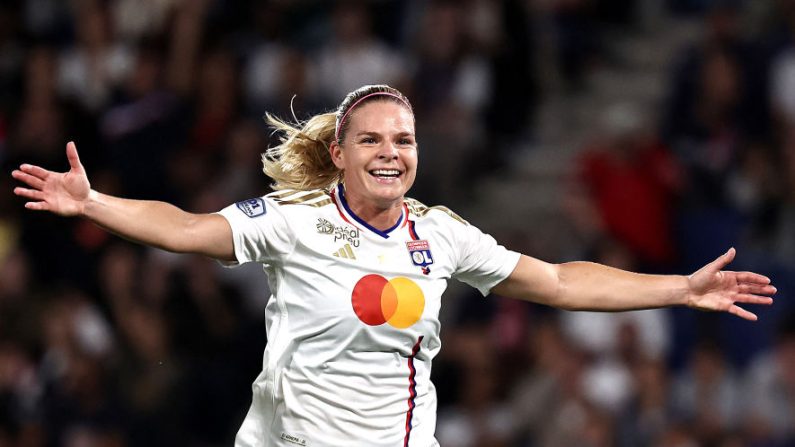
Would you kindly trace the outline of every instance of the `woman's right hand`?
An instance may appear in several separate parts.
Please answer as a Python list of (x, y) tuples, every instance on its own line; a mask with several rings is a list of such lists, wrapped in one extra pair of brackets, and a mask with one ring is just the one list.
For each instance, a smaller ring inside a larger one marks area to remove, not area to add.
[(12, 177), (26, 184), (30, 188), (16, 187), (13, 192), (17, 195), (32, 200), (24, 204), (27, 209), (43, 211), (49, 211), (62, 216), (73, 216), (82, 214), (90, 192), (90, 185), (85, 170), (80, 162), (76, 147), (73, 142), (68, 142), (66, 148), (66, 153), (70, 166), (70, 171), (62, 173), (53, 172), (34, 165), (22, 164), (19, 170), (12, 171)]

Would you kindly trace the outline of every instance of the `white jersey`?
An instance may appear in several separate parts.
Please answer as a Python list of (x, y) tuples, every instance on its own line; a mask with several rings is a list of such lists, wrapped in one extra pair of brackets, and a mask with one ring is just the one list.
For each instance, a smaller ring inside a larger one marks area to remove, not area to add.
[(430, 381), (431, 361), (440, 349), (440, 324), (438, 319), (441, 297), (449, 278), (456, 278), (479, 289), (484, 295), (512, 272), (520, 255), (497, 244), (494, 240), (443, 207), (428, 207), (412, 199), (405, 199), (402, 215), (392, 228), (380, 232), (353, 214), (347, 205), (341, 184), (330, 192), (284, 190), (229, 206), (220, 212), (231, 224), (237, 263), (256, 262), (263, 263), (273, 294), (266, 307), (267, 346), (264, 353), (263, 370), (253, 384), (253, 403), (238, 433), (235, 447), (292, 446), (435, 446), (436, 392)]

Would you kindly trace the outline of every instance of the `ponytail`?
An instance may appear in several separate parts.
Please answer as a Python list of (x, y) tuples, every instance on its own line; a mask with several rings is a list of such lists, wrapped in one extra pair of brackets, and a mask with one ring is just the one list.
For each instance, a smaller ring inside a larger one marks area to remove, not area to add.
[(328, 189), (341, 181), (343, 172), (335, 166), (330, 156), (329, 147), (335, 136), (336, 113), (327, 113), (316, 115), (305, 122), (292, 125), (268, 113), (265, 120), (275, 131), (281, 133), (280, 144), (269, 148), (262, 156), (263, 172), (274, 181), (273, 188), (277, 190), (284, 189), (310, 190), (315, 189)]

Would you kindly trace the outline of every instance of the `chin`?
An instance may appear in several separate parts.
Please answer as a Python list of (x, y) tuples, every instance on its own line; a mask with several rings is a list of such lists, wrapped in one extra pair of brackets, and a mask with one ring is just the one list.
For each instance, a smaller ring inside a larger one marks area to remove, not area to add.
[(403, 199), (404, 195), (403, 193), (378, 193), (374, 195), (376, 200), (382, 203), (389, 204), (396, 201)]
[(371, 196), (377, 201), (383, 203), (390, 203), (399, 200), (403, 198), (405, 193), (405, 189), (401, 188), (375, 188), (371, 190)]

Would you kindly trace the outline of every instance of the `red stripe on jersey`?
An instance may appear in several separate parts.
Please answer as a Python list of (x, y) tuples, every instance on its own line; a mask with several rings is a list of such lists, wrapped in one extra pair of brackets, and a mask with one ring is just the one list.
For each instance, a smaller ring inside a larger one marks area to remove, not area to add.
[(419, 351), (421, 342), (425, 336), (420, 336), (417, 342), (414, 346), (411, 354), (408, 359), (408, 364), (410, 373), (409, 376), (409, 390), (408, 409), (406, 417), (406, 433), (403, 446), (408, 447), (409, 443), (410, 435), (412, 428), (412, 423), (413, 411), (415, 407), (415, 399), (417, 394), (416, 389), (416, 382), (415, 378), (416, 374), (416, 370), (414, 366), (414, 359)]

